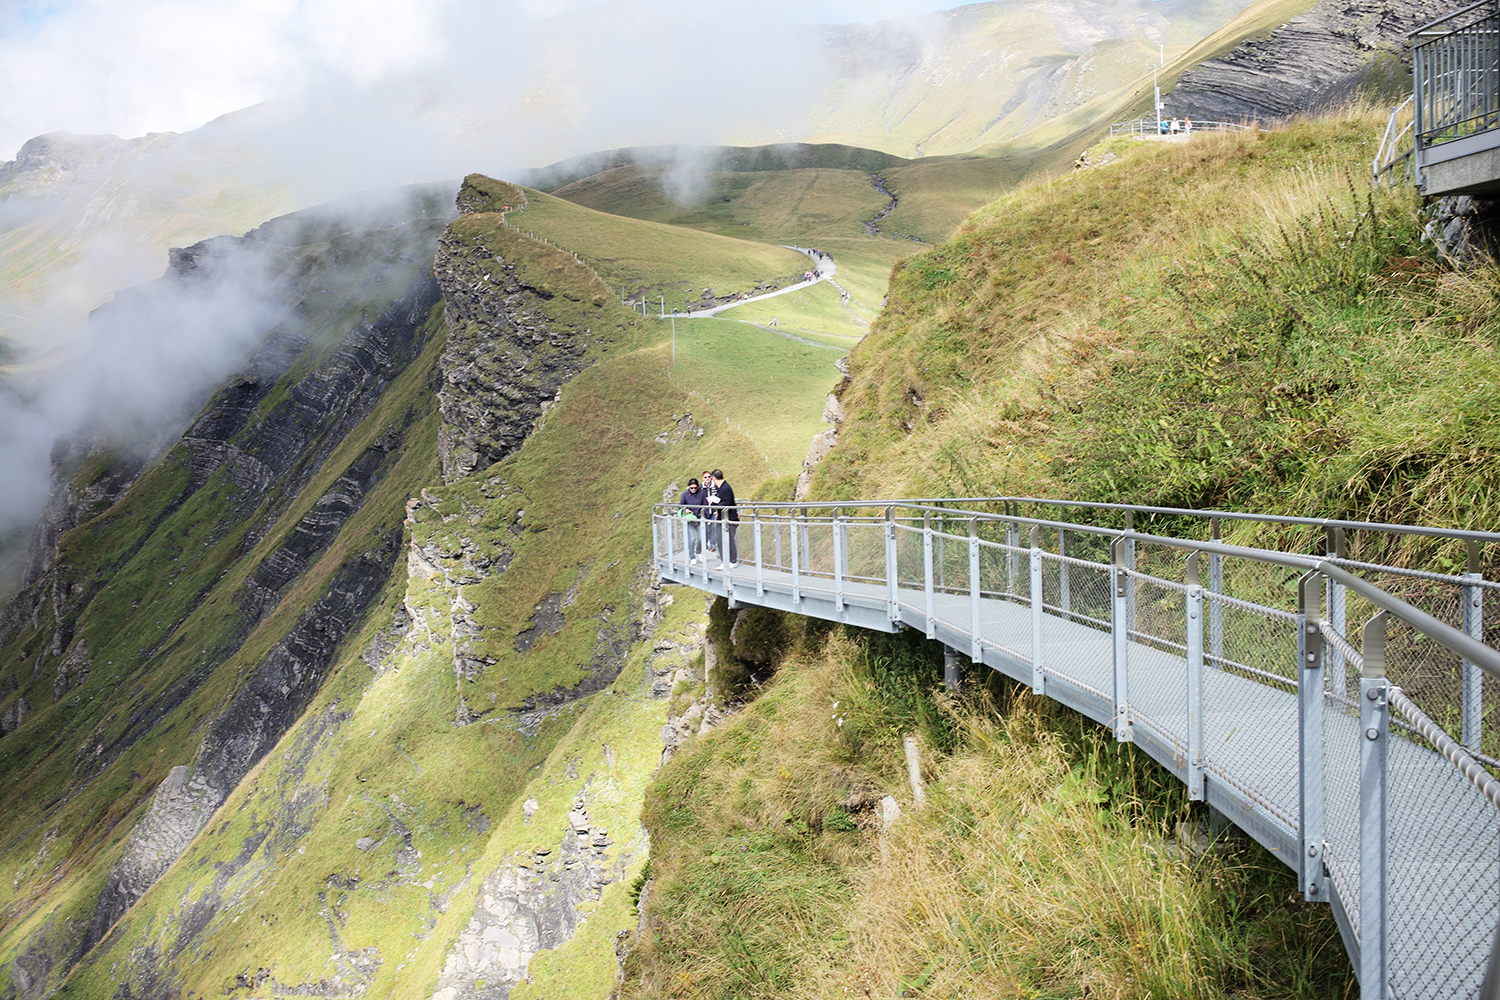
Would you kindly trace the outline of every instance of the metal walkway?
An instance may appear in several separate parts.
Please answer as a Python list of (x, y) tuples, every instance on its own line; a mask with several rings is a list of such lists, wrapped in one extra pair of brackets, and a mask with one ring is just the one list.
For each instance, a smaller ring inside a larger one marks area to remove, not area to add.
[[(1498, 586), (1478, 574), (1479, 545), (1500, 542), (1500, 535), (1367, 524), (1002, 498), (865, 504), (743, 505), (738, 565), (692, 561), (710, 531), (704, 521), (683, 521), (674, 505), (659, 505), (653, 515), (656, 568), (662, 580), (725, 596), (735, 606), (758, 605), (888, 632), (911, 627), (948, 646), (951, 681), (960, 656), (995, 669), (1111, 728), (1120, 740), (1134, 742), (1186, 783), (1190, 798), (1207, 802), (1296, 870), (1306, 899), (1331, 903), (1366, 999), (1480, 996), (1500, 914), (1500, 783), (1492, 775), (1500, 729), (1485, 718), (1500, 692), (1500, 654), (1483, 644), (1484, 591)], [(1402, 533), (1468, 545), (1469, 572), (1453, 575), (1360, 561), (1348, 553), (1387, 552)], [(1304, 551), (1315, 538), (1324, 555), (1240, 547), (1217, 540), (1229, 520), (1258, 521)], [(1196, 539), (1136, 531), (1135, 518), (1152, 518)], [(1087, 515), (1117, 527), (1061, 519)]]

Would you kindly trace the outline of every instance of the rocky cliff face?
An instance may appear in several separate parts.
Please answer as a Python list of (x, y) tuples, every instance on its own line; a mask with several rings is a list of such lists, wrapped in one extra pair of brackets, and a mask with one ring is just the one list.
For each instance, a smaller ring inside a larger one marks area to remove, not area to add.
[[(453, 227), (441, 237), (434, 271), (444, 299), (448, 339), (442, 362), (443, 386), (438, 393), (444, 421), (440, 442), (445, 478), (450, 481), (487, 467), (517, 450), (556, 396), (560, 387), (588, 365), (591, 352), (604, 338), (595, 336), (592, 326), (578, 327), (567, 322), (566, 312), (553, 306), (565, 285), (534, 281), (505, 258), (505, 246), (518, 239), (493, 213), (491, 226)], [(468, 184), (458, 199), (465, 211), (497, 211), (496, 197), (479, 197)], [(524, 204), (524, 195), (516, 188), (512, 203)], [(590, 289), (590, 294), (602, 302), (602, 289)]]
[[(139, 456), (116, 459), (107, 446), (70, 446), (53, 458), (64, 475), (34, 541), (29, 586), (0, 613), (0, 770), (25, 777), (4, 793), (29, 819), (72, 838), (73, 863), (97, 868), (111, 853), (102, 836), (140, 804), (101, 887), (63, 899), (25, 886), (5, 904), (10, 914), (49, 913), (41, 932), (8, 941), (10, 996), (43, 996), (167, 870), (228, 794), (300, 718), (321, 689), (341, 643), (362, 625), (402, 551), (399, 502), (367, 515), (358, 537), (347, 535), (413, 444), (411, 435), (428, 410), (418, 399), (428, 375), (407, 378), (419, 392), (403, 408), (390, 398), (393, 386), (425, 353), (439, 290), (428, 271), (442, 210), (425, 194), (393, 209), (396, 217), (371, 230), (350, 229), (349, 218), (312, 213), (270, 224), (241, 240), (211, 242), (174, 253), (166, 292), (122, 297), (116, 311), (169, 294), (171, 284), (232, 279), (235, 269), (257, 262), (280, 272), (270, 287), (281, 302), (278, 319), (247, 366), (218, 389), (178, 443), (153, 463)], [(28, 780), (53, 782), (65, 794), (42, 802), (26, 791)], [(110, 806), (111, 789), (130, 788), (123, 813)], [(142, 753), (162, 762), (159, 781)]]
[(1376, 65), (1377, 57), (1410, 59), (1405, 37), (1410, 31), (1456, 7), (1417, 0), (1360, 0), (1352, 3), (1323, 0), (1275, 30), (1268, 38), (1248, 40), (1224, 56), (1209, 60), (1183, 74), (1171, 94), (1164, 98), (1168, 114), (1201, 120), (1277, 122), (1298, 113), (1327, 108), (1350, 96)]

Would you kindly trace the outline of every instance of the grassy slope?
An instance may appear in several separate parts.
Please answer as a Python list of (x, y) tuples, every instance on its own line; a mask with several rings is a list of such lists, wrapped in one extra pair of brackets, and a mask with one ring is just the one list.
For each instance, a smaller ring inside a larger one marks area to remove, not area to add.
[(893, 279), (891, 307), (853, 357), (855, 380), (845, 397), (851, 420), (817, 487), (827, 496), (1031, 493), (1479, 527), (1495, 522), (1494, 435), (1480, 414), (1495, 407), (1493, 270), (1448, 276), (1419, 243), (1414, 207), (1405, 195), (1371, 194), (1355, 179), (1385, 117), (1372, 111), (1241, 137), (1196, 139), (1189, 145), (1117, 143), (1118, 162), (1018, 192), (975, 214), (951, 243), (906, 260)]
[[(1078, 716), (1005, 683), (958, 705), (930, 692), (941, 680), (941, 647), (911, 635), (896, 639), (833, 631), (820, 624), (792, 639), (792, 653), (762, 697), (725, 725), (685, 747), (664, 769), (647, 797), (646, 820), (653, 846), (647, 932), (629, 961), (625, 998), (1075, 996), (1244, 998), (1352, 996), (1356, 988), (1329, 909), (1300, 902), (1294, 876), (1259, 847), (1234, 839), (1195, 859), (1173, 843), (1178, 824), (1192, 817), (1175, 778)], [(929, 805), (916, 809), (905, 774), (901, 740), (908, 733), (919, 738)], [(880, 833), (878, 799), (897, 798), (903, 813), (888, 834)]]
[(795, 252), (773, 246), (595, 211), (538, 191), (527, 190), (528, 207), (508, 217), (513, 224), (581, 255), (612, 290), (633, 297), (643, 293), (655, 304), (658, 295), (666, 295), (668, 308), (689, 306), (709, 287), (719, 296), (751, 291), (765, 282), (784, 284), (805, 269), (805, 260)]

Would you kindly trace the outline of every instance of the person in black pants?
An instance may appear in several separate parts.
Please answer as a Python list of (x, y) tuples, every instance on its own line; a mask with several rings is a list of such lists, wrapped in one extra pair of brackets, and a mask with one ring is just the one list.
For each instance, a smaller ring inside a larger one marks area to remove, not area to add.
[(709, 498), (709, 503), (715, 505), (716, 515), (723, 523), (723, 532), (726, 539), (728, 565), (732, 567), (738, 563), (737, 532), (740, 520), (732, 487), (727, 482), (721, 469), (715, 469), (712, 474), (714, 486)]

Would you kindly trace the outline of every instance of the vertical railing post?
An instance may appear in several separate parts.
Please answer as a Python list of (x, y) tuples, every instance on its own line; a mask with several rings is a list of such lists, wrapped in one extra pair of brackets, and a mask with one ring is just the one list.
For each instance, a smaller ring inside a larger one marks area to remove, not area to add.
[(844, 599), (844, 538), (843, 533), (844, 525), (842, 508), (835, 508), (833, 514), (832, 535), (834, 577), (834, 592), (835, 612), (842, 616), (845, 608)]
[(1058, 555), (1063, 558), (1059, 558), (1059, 607), (1066, 613), (1071, 611), (1070, 577), (1068, 564), (1063, 560), (1067, 554), (1066, 550), (1065, 529), (1058, 528)]
[[(1483, 675), (1479, 666), (1465, 659), (1462, 664), (1462, 742), (1472, 752), (1479, 752), (1482, 748), (1483, 693), (1482, 680)], [(1467, 565), (1464, 579), (1477, 582), (1462, 586), (1462, 625), (1464, 633), (1483, 642), (1483, 589), (1476, 583), (1483, 579), (1480, 565), (1478, 542), (1470, 539), (1467, 544)]]
[(764, 597), (765, 590), (764, 581), (764, 570), (762, 544), (762, 525), (759, 508), (752, 510), (752, 527), (757, 597)]
[(1324, 774), (1323, 767), (1325, 680), (1323, 673), (1324, 652), (1319, 613), (1320, 589), (1317, 571), (1309, 571), (1299, 579), (1297, 618), (1298, 640), (1299, 746), (1300, 750), (1299, 783), (1300, 862), (1298, 866), (1299, 886), (1307, 901), (1326, 901), (1328, 897), (1322, 875), (1324, 843)]
[[(1219, 601), (1211, 601), (1209, 611), (1209, 652), (1217, 665), (1221, 666), (1224, 654), (1223, 606)], [(1208, 591), (1217, 594), (1224, 594), (1223, 563), (1223, 555), (1214, 551), (1209, 558), (1209, 578)], [(1211, 540), (1217, 542), (1221, 539), (1220, 519), (1214, 516), (1210, 520)]]
[(1032, 691), (1040, 695), (1044, 690), (1043, 614), (1043, 568), (1040, 544), (1040, 526), (1032, 525), (1030, 531), (1030, 586)]
[(671, 523), (670, 516), (665, 520), (658, 517), (653, 510), (653, 565), (657, 567), (659, 572), (662, 560), (662, 547), (659, 536), (660, 525), (665, 524), (667, 536), (666, 551), (666, 563), (670, 566), (672, 561), (671, 556), (671, 534), (670, 527)]
[[(1124, 564), (1127, 569), (1133, 572), (1136, 568), (1136, 540), (1130, 535), (1133, 531), (1134, 510), (1126, 510), (1125, 521)], [(1127, 610), (1126, 621), (1127, 637), (1130, 632), (1138, 631), (1136, 611), (1136, 583), (1133, 577), (1126, 575), (1126, 606)]]
[(709, 577), (709, 559), (707, 547), (707, 518), (700, 516), (696, 521), (691, 523), (696, 525), (699, 537), (699, 550), (701, 561), (700, 566), (704, 583), (707, 584)]
[(783, 559), (781, 535), (783, 516), (780, 510), (776, 510), (773, 521), (773, 551), (774, 565), (778, 571), (785, 570)]
[[(1343, 653), (1338, 648), (1330, 646), (1324, 653), (1326, 665), (1324, 678), (1329, 690), (1347, 698), (1352, 696), (1349, 673)], [(1347, 596), (1345, 586), (1329, 578), (1327, 582), (1327, 616), (1332, 628), (1340, 634), (1347, 637)], [(1328, 554), (1336, 559), (1345, 559), (1345, 536), (1343, 528), (1331, 528), (1328, 533), (1326, 549)]]
[(1364, 625), (1362, 641), (1360, 771), (1360, 974), (1361, 1000), (1387, 1000), (1388, 961), (1387, 916), (1387, 822), (1389, 717), (1385, 665), (1385, 632), (1387, 612), (1381, 611)]
[(1132, 739), (1128, 716), (1128, 576), (1125, 565), (1125, 536), (1118, 536), (1111, 542), (1111, 631), (1113, 643), (1113, 665), (1114, 669), (1113, 692), (1115, 714), (1113, 727), (1118, 741), (1124, 742)]
[(930, 511), (923, 511), (923, 538), (925, 621), (925, 634), (928, 639), (935, 639), (935, 609), (934, 586), (933, 541)]
[(978, 535), (978, 518), (969, 518), (969, 567), (971, 634), (971, 659), (975, 664), (982, 663), (981, 579), (980, 564), (980, 547)]
[(884, 536), (885, 540), (885, 556), (888, 614), (890, 621), (894, 622), (900, 619), (899, 599), (898, 552), (894, 506), (888, 506), (885, 510)]
[[(790, 516), (788, 533), (792, 583), (792, 601), (794, 606), (800, 607), (802, 598), (801, 591), (801, 554), (798, 546), (803, 540), (801, 519), (795, 509)], [(801, 514), (805, 517), (805, 507)]]
[(1190, 801), (1201, 801), (1204, 797), (1203, 739), (1204, 726), (1203, 707), (1203, 592), (1200, 584), (1199, 565), (1201, 553), (1195, 552), (1187, 560), (1186, 577), (1187, 588), (1185, 595), (1187, 711), (1187, 782)]

